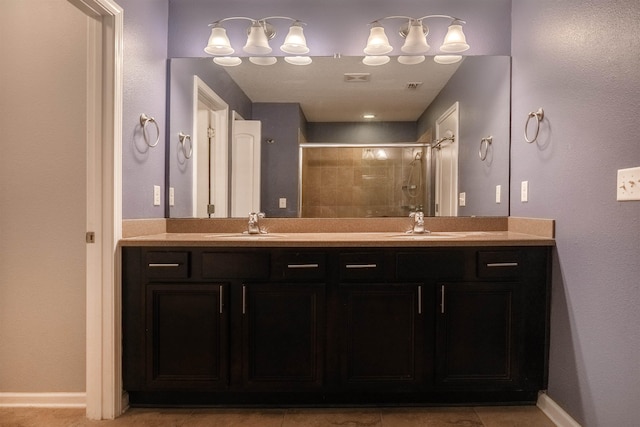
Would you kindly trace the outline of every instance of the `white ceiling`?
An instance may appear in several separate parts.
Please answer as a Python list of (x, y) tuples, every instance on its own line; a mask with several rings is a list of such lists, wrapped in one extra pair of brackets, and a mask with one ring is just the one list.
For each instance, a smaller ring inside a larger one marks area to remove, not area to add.
[[(276, 64), (269, 66), (252, 65), (245, 57), (241, 66), (224, 68), (253, 102), (299, 102), (308, 122), (347, 122), (362, 121), (362, 113), (374, 113), (378, 121), (416, 121), (461, 64), (445, 65), (437, 64), (429, 56), (423, 63), (415, 65), (401, 65), (392, 57), (390, 62), (381, 66), (369, 66), (362, 64), (362, 57), (314, 57), (312, 64), (305, 66), (290, 65), (279, 58)], [(344, 73), (370, 73), (370, 82), (345, 82)], [(406, 84), (420, 81), (422, 84), (415, 90), (406, 89)]]

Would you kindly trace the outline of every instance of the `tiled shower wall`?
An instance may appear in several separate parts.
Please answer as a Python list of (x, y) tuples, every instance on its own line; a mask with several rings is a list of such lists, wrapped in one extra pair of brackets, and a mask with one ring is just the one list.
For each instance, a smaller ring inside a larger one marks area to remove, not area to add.
[(426, 159), (422, 147), (305, 147), (302, 151), (302, 216), (330, 218), (408, 216), (409, 212), (424, 205), (426, 184)]

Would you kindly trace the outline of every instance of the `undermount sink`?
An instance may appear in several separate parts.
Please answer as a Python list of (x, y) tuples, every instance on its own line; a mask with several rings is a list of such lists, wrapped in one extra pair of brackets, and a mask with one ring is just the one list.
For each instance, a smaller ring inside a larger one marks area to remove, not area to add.
[(436, 232), (432, 233), (427, 233), (423, 234), (415, 233), (411, 233), (395, 234), (388, 237), (392, 238), (414, 240), (429, 240), (450, 239), (454, 238), (465, 237), (465, 234), (454, 233), (443, 233)]
[(223, 234), (215, 234), (205, 235), (206, 238), (233, 238), (254, 239), (277, 238), (282, 238), (286, 236), (279, 234), (259, 234), (237, 233), (225, 233)]

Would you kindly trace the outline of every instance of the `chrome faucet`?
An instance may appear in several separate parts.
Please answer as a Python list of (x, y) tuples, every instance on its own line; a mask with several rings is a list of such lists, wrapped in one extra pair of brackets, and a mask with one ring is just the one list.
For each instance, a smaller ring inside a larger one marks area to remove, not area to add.
[(409, 214), (410, 218), (413, 218), (412, 229), (406, 232), (408, 233), (421, 234), (430, 233), (430, 230), (425, 230), (424, 225), (424, 213), (418, 210)]
[(259, 220), (265, 217), (265, 214), (261, 212), (259, 213), (253, 212), (249, 214), (247, 234), (267, 234), (267, 232), (260, 227)]

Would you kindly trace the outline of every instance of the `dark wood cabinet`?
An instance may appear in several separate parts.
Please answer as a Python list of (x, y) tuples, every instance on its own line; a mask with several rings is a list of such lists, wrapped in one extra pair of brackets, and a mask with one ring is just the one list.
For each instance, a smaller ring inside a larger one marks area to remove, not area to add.
[(227, 334), (228, 320), (224, 302), (225, 286), (220, 284), (151, 283), (146, 285), (146, 350), (147, 384), (150, 389), (177, 389), (204, 390), (227, 387), (228, 382), (228, 369)]
[(269, 284), (257, 283), (243, 285), (243, 381), (248, 389), (291, 390), (320, 387), (323, 383), (325, 293), (325, 284)]
[(292, 404), (433, 404), (535, 402), (538, 391), (547, 388), (550, 247), (312, 248), (263, 247), (257, 248), (184, 247), (154, 248), (123, 247), (123, 380), (131, 405)]
[(342, 335), (342, 382), (351, 388), (374, 389), (383, 386), (409, 389), (423, 381), (423, 369), (424, 364), (423, 347), (424, 332), (422, 314), (422, 285), (406, 284), (357, 284), (341, 285), (340, 289), (343, 313), (341, 325)]
[(507, 283), (484, 283), (452, 283), (442, 284), (439, 289), (440, 305), (437, 317), (436, 348), (437, 374), (436, 379), (439, 384), (462, 386), (483, 386), (503, 383), (512, 385), (518, 381), (518, 367), (517, 358), (518, 338), (522, 333), (519, 321), (520, 297), (517, 284)]

